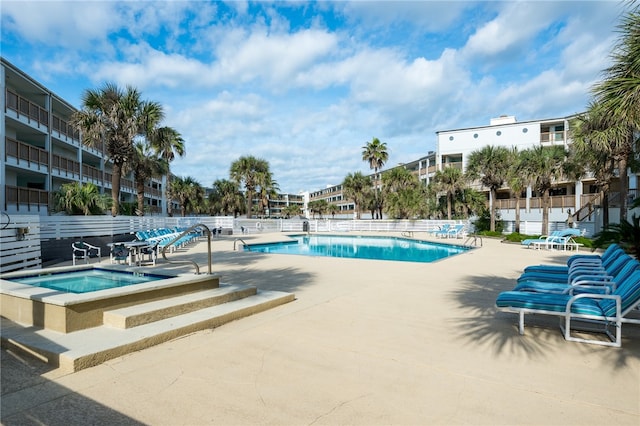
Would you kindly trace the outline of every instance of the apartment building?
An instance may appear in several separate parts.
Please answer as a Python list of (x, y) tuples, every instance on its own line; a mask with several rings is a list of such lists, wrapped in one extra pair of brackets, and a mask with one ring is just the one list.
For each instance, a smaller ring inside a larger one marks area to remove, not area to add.
[[(561, 145), (567, 149), (571, 143), (569, 128), (573, 116), (519, 122), (514, 116), (501, 116), (490, 120), (489, 125), (436, 132), (437, 138), (436, 161), (438, 170), (448, 167), (456, 167), (465, 171), (470, 153), (489, 145), (493, 146), (516, 147), (519, 151), (538, 146), (546, 146)], [(588, 175), (577, 181), (567, 181), (557, 182), (551, 193), (551, 202), (550, 221), (565, 221), (570, 210), (577, 221), (591, 223), (591, 229), (600, 229), (598, 210), (600, 205), (594, 178)], [(529, 187), (522, 202), (521, 220), (540, 221), (542, 204), (541, 194), (537, 194)], [(499, 210), (502, 218), (507, 221), (515, 220), (515, 199), (511, 197), (509, 190), (506, 186), (497, 192), (497, 200), (489, 200), (490, 205)], [(614, 181), (610, 193), (610, 220), (614, 222), (619, 220), (619, 210), (620, 202), (619, 181)], [(630, 198), (635, 197), (637, 190), (638, 175), (630, 174), (629, 178)], [(476, 189), (483, 189), (477, 184)]]
[[(428, 184), (436, 171), (449, 167), (455, 167), (465, 172), (470, 153), (489, 145), (495, 146), (516, 147), (519, 151), (538, 146), (562, 145), (567, 149), (571, 143), (569, 128), (573, 116), (518, 122), (514, 116), (501, 116), (491, 119), (489, 125), (440, 131), (436, 132), (436, 151), (418, 160), (397, 166), (406, 168), (419, 176), (422, 181)], [(594, 178), (588, 175), (578, 181), (557, 182), (551, 193), (551, 201), (550, 222), (564, 222), (570, 210), (576, 221), (587, 223), (590, 230), (597, 230), (601, 225), (599, 212), (600, 204)], [(354, 203), (343, 196), (341, 185), (333, 185), (310, 193), (310, 201), (324, 199), (330, 203), (338, 205), (342, 214), (347, 216), (354, 213)], [(521, 203), (520, 220), (525, 221), (540, 221), (542, 214), (542, 198), (532, 188), (528, 188)], [(507, 186), (498, 191), (496, 200), (488, 200), (489, 204), (498, 210), (502, 219), (508, 222), (515, 220), (515, 198), (512, 198)], [(614, 222), (619, 219), (618, 210), (620, 203), (619, 182), (614, 181), (610, 193), (610, 220)], [(638, 174), (629, 173), (630, 199), (638, 196)], [(472, 186), (481, 191), (489, 192), (477, 182)], [(371, 173), (372, 186), (377, 185)]]
[[(95, 183), (103, 194), (111, 194), (111, 165), (102, 146), (91, 147), (81, 144), (80, 133), (69, 124), (76, 108), (1, 57), (0, 68), (0, 82), (3, 95), (1, 99), (2, 115), (0, 122), (0, 147), (4, 155), (0, 164), (2, 210), (12, 214), (50, 214), (53, 203), (53, 194), (64, 184), (70, 182)], [(164, 211), (163, 187), (164, 179), (154, 180), (147, 183), (145, 190), (145, 213), (160, 213)], [(121, 203), (132, 203), (136, 202), (136, 191), (132, 176), (123, 176), (121, 183)]]

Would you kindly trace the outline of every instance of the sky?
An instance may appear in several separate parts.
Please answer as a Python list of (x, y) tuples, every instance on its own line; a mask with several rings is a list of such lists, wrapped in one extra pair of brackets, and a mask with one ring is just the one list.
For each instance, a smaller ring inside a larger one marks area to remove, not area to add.
[(185, 140), (186, 155), (170, 164), (174, 175), (193, 178), (207, 188), (217, 179), (229, 179), (230, 164), (248, 154), (266, 160), (282, 193), (313, 191), (341, 183), (349, 172), (374, 173), (362, 158), (363, 147), (375, 137), (386, 144), (389, 158), (383, 169), (419, 159), (436, 149), (436, 131), (488, 125), (491, 118), (511, 114), (521, 121), (563, 117), (584, 111), (591, 99), (591, 89), (611, 62), (609, 57), (619, 35), (616, 26), (629, 4), (615, 1), (360, 1), (331, 2), (281, 1), (61, 1), (1, 0), (1, 55), (75, 107), (81, 109), (84, 90), (101, 88), (106, 82), (138, 88), (144, 99), (161, 103), (166, 113), (162, 124), (177, 129)]

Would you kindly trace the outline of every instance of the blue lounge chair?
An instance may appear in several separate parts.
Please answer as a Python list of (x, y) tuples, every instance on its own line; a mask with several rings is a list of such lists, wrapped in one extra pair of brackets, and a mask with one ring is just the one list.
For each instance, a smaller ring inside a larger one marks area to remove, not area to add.
[(590, 254), (577, 254), (569, 257), (566, 266), (562, 265), (535, 265), (529, 266), (524, 269), (524, 273), (531, 272), (560, 273), (567, 274), (570, 268), (577, 264), (586, 265), (591, 265), (596, 266), (601, 265), (604, 267), (624, 252), (620, 246), (616, 244), (611, 244), (602, 255)]
[(434, 235), (437, 237), (447, 238), (449, 230), (451, 229), (451, 225), (447, 223), (446, 223), (442, 225), (442, 227), (437, 231), (435, 231)]
[(464, 229), (466, 225), (462, 224), (458, 224), (453, 227), (449, 229), (446, 235), (447, 238), (463, 238), (465, 233)]
[(540, 281), (566, 283), (572, 281), (576, 276), (588, 274), (592, 275), (597, 274), (615, 275), (620, 270), (631, 257), (625, 253), (621, 253), (603, 265), (589, 265), (581, 264), (573, 265), (569, 269), (567, 273), (545, 272), (525, 272), (517, 279), (518, 283), (528, 281)]
[[(557, 294), (516, 291), (509, 291), (501, 293), (496, 300), (496, 307), (501, 311), (519, 314), (519, 334), (524, 335), (524, 314), (538, 314), (558, 316), (561, 320), (560, 327), (566, 340), (609, 346), (620, 347), (622, 343), (621, 338), (622, 323), (629, 323), (640, 324), (640, 319), (627, 317), (629, 313), (640, 305), (640, 270), (636, 269), (628, 278), (618, 284), (617, 288), (610, 294), (604, 294), (582, 293), (573, 295), (569, 294)], [(570, 333), (575, 322), (586, 322), (591, 324), (600, 325), (600, 329), (589, 331), (604, 332), (612, 341), (607, 341), (575, 337)], [(615, 328), (614, 333), (611, 332), (611, 327)]]
[(581, 231), (579, 229), (570, 228), (562, 230), (554, 231), (549, 235), (547, 236), (542, 236), (536, 239), (526, 239), (521, 242), (521, 244), (529, 248), (531, 247), (538, 248), (544, 247), (547, 248), (551, 248), (556, 245), (566, 245), (569, 241), (570, 238), (581, 235)]
[(626, 258), (622, 268), (610, 275), (589, 274), (587, 271), (584, 275), (578, 275), (574, 279), (567, 283), (527, 281), (518, 284), (513, 291), (527, 291), (545, 293), (556, 293), (577, 294), (581, 292), (603, 293), (608, 294), (614, 292), (619, 283), (627, 279), (635, 270), (640, 269), (640, 262), (625, 254)]

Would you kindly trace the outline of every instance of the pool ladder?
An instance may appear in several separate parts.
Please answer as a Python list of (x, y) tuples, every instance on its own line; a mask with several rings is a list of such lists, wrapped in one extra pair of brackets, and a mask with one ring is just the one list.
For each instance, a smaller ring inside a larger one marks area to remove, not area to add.
[(207, 235), (208, 264), (208, 274), (211, 275), (212, 273), (212, 261), (211, 238), (211, 230), (204, 224), (197, 224), (190, 227), (171, 240), (170, 242), (163, 247), (162, 251), (162, 255), (165, 260), (169, 263), (178, 264), (185, 263), (189, 263), (193, 264), (196, 270), (196, 274), (200, 275), (200, 269), (198, 264), (194, 261), (190, 260), (176, 261), (172, 261), (167, 258), (166, 253), (167, 248), (176, 242), (189, 233), (199, 228), (203, 228)]
[(249, 246), (244, 240), (240, 238), (236, 238), (234, 241), (234, 251), (237, 251), (236, 244), (238, 241), (242, 242), (243, 246), (248, 250), (246, 251), (251, 251)]

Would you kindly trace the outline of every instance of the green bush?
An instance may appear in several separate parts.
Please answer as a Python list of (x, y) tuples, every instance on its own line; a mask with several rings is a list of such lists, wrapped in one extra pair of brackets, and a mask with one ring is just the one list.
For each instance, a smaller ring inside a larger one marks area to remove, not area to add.
[(537, 235), (530, 235), (522, 234), (515, 232), (508, 235), (506, 235), (504, 239), (507, 241), (517, 243), (521, 242), (526, 239), (532, 239), (539, 238), (539, 236)]
[[(482, 235), (487, 235), (483, 231), (490, 231), (490, 214), (489, 210), (484, 210), (479, 216), (477, 220), (474, 223), (475, 229), (477, 234)], [(504, 228), (504, 222), (500, 218), (500, 214), (496, 211), (495, 224), (495, 231), (498, 235), (502, 235)]]

